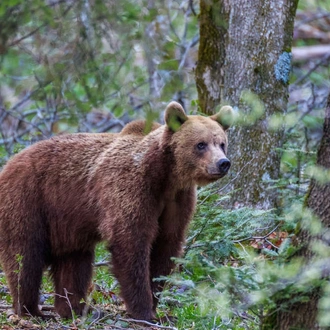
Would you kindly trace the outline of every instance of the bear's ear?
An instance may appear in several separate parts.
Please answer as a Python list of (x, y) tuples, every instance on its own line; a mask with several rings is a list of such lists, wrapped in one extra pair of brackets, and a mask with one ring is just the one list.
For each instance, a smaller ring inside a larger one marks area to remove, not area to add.
[(165, 113), (165, 120), (166, 124), (172, 131), (176, 132), (180, 127), (188, 118), (183, 108), (178, 102), (174, 101), (170, 102), (166, 108)]
[(234, 111), (232, 107), (230, 106), (223, 106), (218, 113), (215, 114), (210, 117), (212, 119), (216, 121), (222, 126), (225, 131), (233, 124), (234, 120)]

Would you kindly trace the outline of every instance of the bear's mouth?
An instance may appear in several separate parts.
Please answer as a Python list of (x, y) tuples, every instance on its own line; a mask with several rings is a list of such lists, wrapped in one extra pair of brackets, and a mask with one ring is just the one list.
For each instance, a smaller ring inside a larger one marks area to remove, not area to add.
[(209, 172), (208, 174), (212, 177), (216, 177), (220, 178), (226, 175), (228, 173), (214, 172)]
[(210, 174), (212, 177), (220, 178), (224, 177), (227, 173), (214, 173)]

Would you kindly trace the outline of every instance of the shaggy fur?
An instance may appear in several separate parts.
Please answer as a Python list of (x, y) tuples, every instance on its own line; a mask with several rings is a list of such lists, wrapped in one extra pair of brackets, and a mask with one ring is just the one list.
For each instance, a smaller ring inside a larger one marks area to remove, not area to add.
[[(38, 308), (38, 299), (43, 269), (50, 265), (56, 293), (55, 307), (60, 317), (71, 318), (71, 311), (67, 302), (66, 295), (75, 313), (82, 314), (85, 305), (82, 301), (86, 296), (91, 280), (95, 246), (97, 242), (106, 241), (112, 256), (113, 272), (119, 282), (128, 313), (136, 319), (154, 320), (157, 303), (156, 293), (162, 289), (163, 283), (151, 281), (156, 277), (169, 274), (174, 266), (172, 258), (180, 255), (187, 225), (192, 217), (196, 201), (196, 186), (212, 182), (225, 175), (230, 165), (225, 155), (227, 144), (226, 130), (231, 109), (227, 107), (214, 117), (186, 116), (181, 106), (173, 101), (166, 109), (166, 125), (153, 124), (150, 128), (151, 132), (146, 135), (145, 122), (130, 123), (120, 134), (76, 134), (59, 136), (37, 143), (21, 152), (11, 159), (0, 174), (0, 259), (7, 277), (16, 313), (43, 316)], [(226, 160), (225, 169), (218, 164), (220, 160)], [(23, 257), (19, 263), (18, 256)]]

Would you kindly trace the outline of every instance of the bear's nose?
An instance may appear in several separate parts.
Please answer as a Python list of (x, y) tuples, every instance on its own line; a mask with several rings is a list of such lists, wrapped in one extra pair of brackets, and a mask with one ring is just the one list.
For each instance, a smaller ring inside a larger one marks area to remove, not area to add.
[(231, 165), (230, 161), (226, 158), (222, 158), (224, 159), (220, 159), (217, 163), (217, 166), (219, 170), (219, 172), (223, 174), (227, 173)]

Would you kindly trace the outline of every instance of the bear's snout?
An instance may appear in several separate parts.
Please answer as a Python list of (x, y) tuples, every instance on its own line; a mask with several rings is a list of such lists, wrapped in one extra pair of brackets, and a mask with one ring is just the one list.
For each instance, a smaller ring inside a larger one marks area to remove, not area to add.
[(222, 174), (226, 174), (228, 171), (231, 165), (230, 161), (226, 158), (224, 158), (220, 159), (217, 163), (217, 167), (220, 173)]

